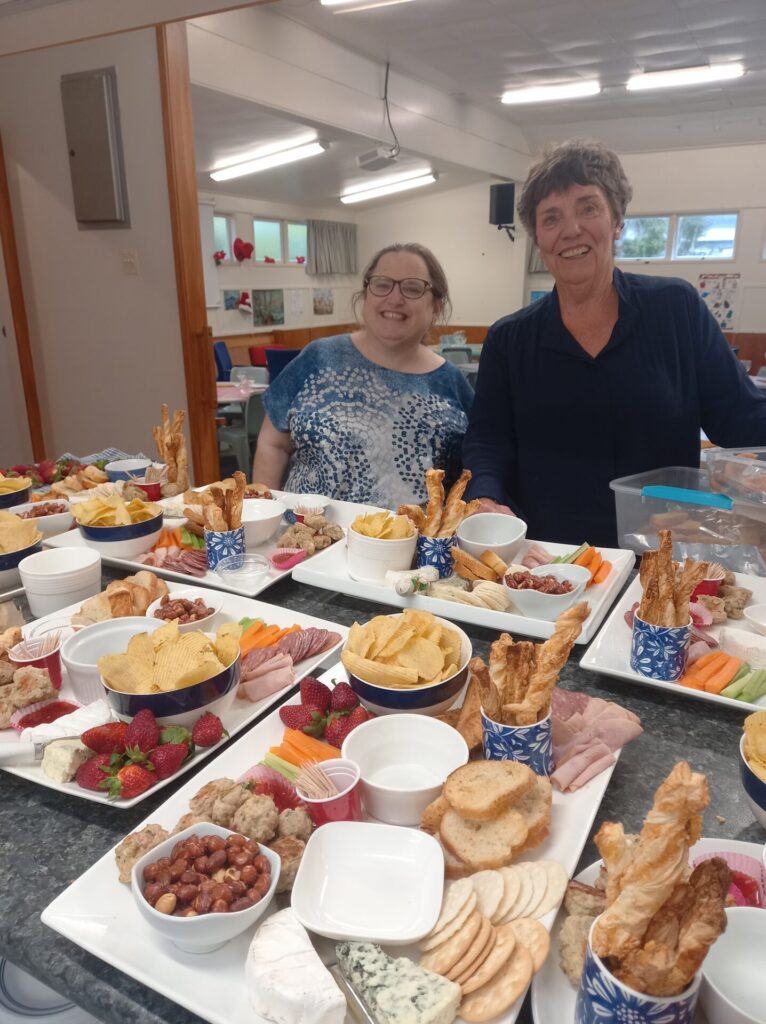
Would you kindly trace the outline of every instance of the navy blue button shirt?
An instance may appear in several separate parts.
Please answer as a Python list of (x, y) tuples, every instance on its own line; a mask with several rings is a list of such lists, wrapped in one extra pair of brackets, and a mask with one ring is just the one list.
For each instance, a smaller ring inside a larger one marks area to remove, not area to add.
[(725, 447), (766, 445), (766, 399), (749, 379), (693, 286), (683, 280), (628, 274), (615, 269), (614, 284), (619, 297), (619, 315), (608, 344), (594, 359), (582, 348), (563, 324), (556, 292), (492, 325), (483, 346), (471, 419), (464, 443), (464, 463), (474, 474), (467, 494), (509, 504), (528, 524), (528, 537), (575, 544), (617, 545), (614, 495), (608, 483), (616, 478), (666, 466), (700, 466), (700, 427), (715, 444)]

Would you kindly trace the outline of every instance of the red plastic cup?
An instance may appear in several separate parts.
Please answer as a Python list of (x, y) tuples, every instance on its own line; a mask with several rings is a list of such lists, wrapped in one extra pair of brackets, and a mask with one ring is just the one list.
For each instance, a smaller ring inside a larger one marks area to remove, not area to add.
[(723, 582), (721, 577), (716, 579), (704, 579), (696, 586), (692, 593), (690, 600), (694, 601), (698, 595), (718, 596), (720, 588)]
[[(47, 669), (53, 686), (56, 690), (60, 690), (62, 683), (62, 673), (60, 655), (60, 648), (64, 638), (62, 637), (57, 648), (45, 655), (33, 657), (35, 649), (42, 649), (46, 639), (42, 637), (21, 642), (9, 650), (8, 655), (10, 661), (19, 668), (27, 666)], [(30, 654), (24, 654), (26, 650)]]
[(343, 758), (325, 760), (318, 765), (334, 783), (339, 792), (336, 796), (318, 799), (308, 798), (296, 787), (299, 796), (305, 804), (316, 828), (329, 822), (344, 821), (362, 821), (362, 810), (360, 776), (360, 768), (356, 762)]
[(161, 486), (160, 482), (155, 482), (147, 483), (143, 481), (136, 480), (134, 482), (139, 488), (145, 492), (148, 501), (158, 501), (162, 498), (161, 491)]

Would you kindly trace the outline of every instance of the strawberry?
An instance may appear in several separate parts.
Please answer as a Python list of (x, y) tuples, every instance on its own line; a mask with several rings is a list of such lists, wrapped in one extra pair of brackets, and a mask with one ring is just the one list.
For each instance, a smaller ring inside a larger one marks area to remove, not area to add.
[(331, 697), (331, 689), (314, 677), (308, 676), (301, 680), (300, 687), (300, 696), (301, 704), (315, 709), (325, 715), (330, 707)]
[(128, 764), (117, 771), (115, 775), (109, 777), (102, 782), (100, 788), (107, 790), (111, 799), (130, 799), (139, 795), (155, 784), (156, 778), (155, 771), (138, 764)]
[(119, 765), (123, 764), (123, 760), (119, 755), (106, 753), (97, 753), (78, 768), (75, 777), (77, 784), (82, 788), (98, 791), (103, 788), (102, 785)]
[(349, 727), (347, 732), (349, 732), (358, 725), (362, 724), (374, 716), (360, 705), (353, 709), (346, 720)]
[(225, 729), (224, 729), (220, 718), (209, 712), (205, 712), (197, 721), (192, 730), (192, 737), (193, 741), (197, 746), (206, 747), (213, 746), (219, 742), (224, 735), (229, 736)]
[(176, 773), (186, 758), (189, 752), (188, 744), (183, 743), (165, 743), (149, 753), (148, 760), (154, 767), (156, 780), (161, 780), (169, 777)]
[(160, 730), (153, 712), (148, 709), (141, 709), (129, 724), (125, 736), (125, 747), (138, 747), (146, 754), (160, 743)]
[(297, 705), (287, 705), (281, 708), (279, 712), (280, 719), (287, 728), (298, 730), (315, 737), (321, 736), (324, 730), (326, 721), (324, 717), (314, 708), (299, 704)]
[(352, 688), (347, 682), (340, 682), (335, 685), (331, 695), (330, 707), (333, 712), (348, 712), (359, 706), (359, 700)]
[(350, 726), (350, 715), (331, 715), (330, 719), (325, 730), (324, 741), (334, 747), (340, 748), (347, 735), (352, 731), (353, 726)]
[(97, 753), (101, 754), (122, 753), (125, 749), (125, 737), (128, 727), (125, 722), (112, 722), (89, 729), (81, 735), (80, 740), (87, 747)]

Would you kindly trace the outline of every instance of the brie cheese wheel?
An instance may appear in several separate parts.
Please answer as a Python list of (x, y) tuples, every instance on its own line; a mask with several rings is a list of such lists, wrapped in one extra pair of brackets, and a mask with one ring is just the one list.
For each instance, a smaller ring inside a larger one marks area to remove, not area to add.
[(78, 737), (88, 729), (119, 720), (116, 713), (105, 700), (97, 700), (57, 719), (53, 722), (40, 724), (23, 730), (20, 737), (22, 742), (44, 743), (63, 738)]
[(248, 952), (246, 964), (246, 981), (251, 1005), (257, 1013), (276, 1024), (344, 1024), (346, 1012), (346, 1000), (327, 968), (323, 965), (306, 932), (290, 907), (267, 918), (255, 933)]

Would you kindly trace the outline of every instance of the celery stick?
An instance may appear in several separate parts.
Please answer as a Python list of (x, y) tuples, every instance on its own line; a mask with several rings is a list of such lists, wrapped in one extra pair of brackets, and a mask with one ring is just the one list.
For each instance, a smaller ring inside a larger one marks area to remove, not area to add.
[(743, 699), (741, 695), (755, 673), (748, 665), (748, 672), (744, 675), (739, 674), (735, 678), (721, 693), (720, 695), (735, 699)]
[(742, 701), (750, 702), (754, 701), (759, 695), (762, 687), (766, 678), (766, 670), (757, 670), (749, 679), (747, 685), (742, 691), (739, 697)]
[(553, 560), (552, 564), (571, 564), (587, 550), (590, 545), (586, 542), (575, 550), (565, 555), (559, 556)]
[(742, 678), (750, 675), (754, 671), (751, 666), (747, 663), (743, 663), (741, 667), (736, 674), (729, 685), (732, 685), (737, 682)]
[(263, 758), (261, 763), (283, 775), (289, 781), (294, 783), (298, 776), (300, 771), (298, 767), (283, 759), (277, 755), (268, 752)]

